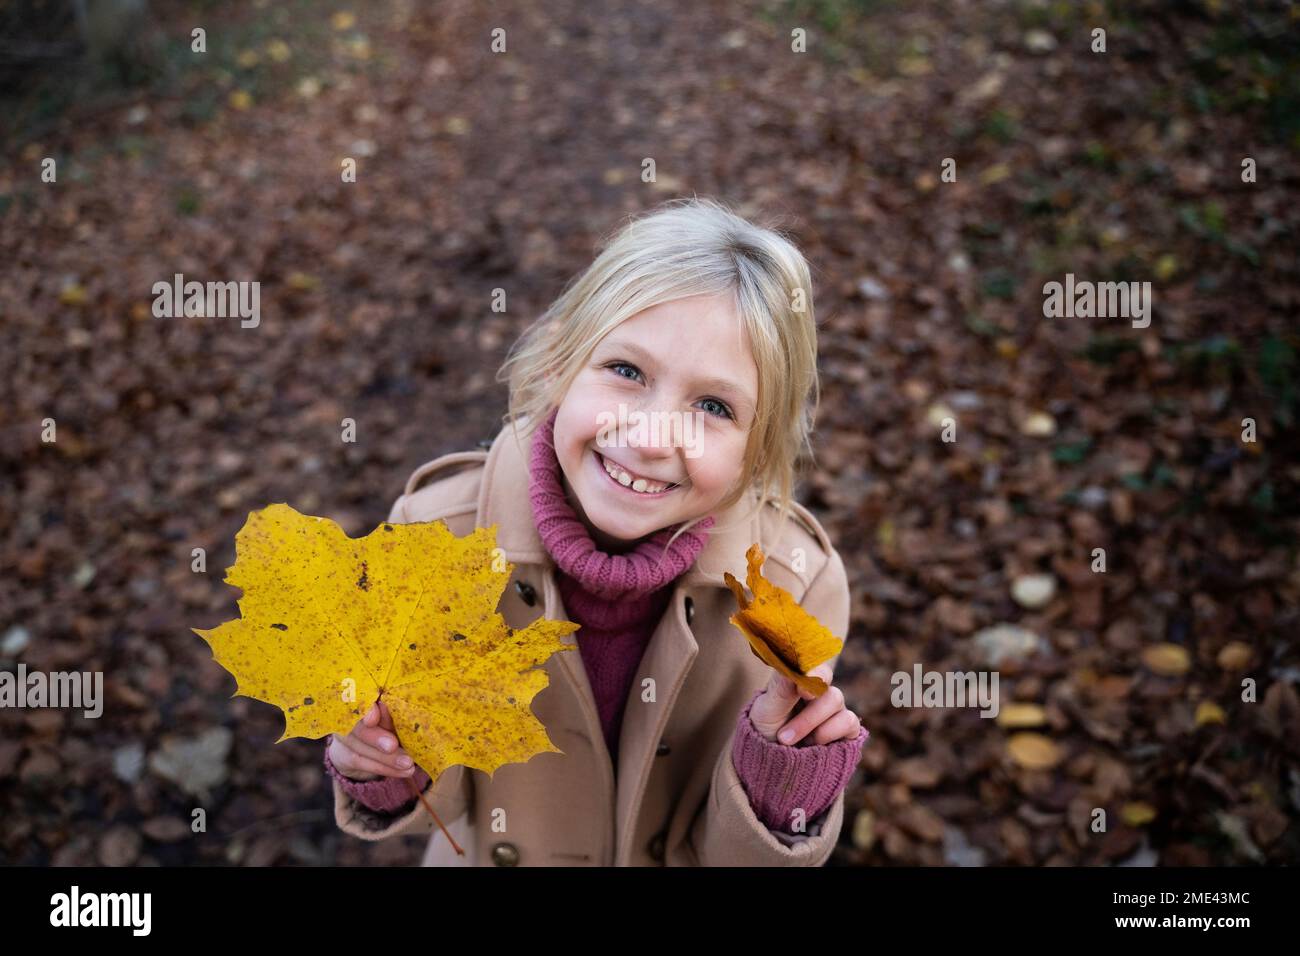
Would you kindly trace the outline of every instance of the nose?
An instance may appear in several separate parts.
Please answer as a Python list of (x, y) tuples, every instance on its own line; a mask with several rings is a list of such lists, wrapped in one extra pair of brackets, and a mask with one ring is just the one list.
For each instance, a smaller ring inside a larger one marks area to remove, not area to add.
[(681, 442), (673, 424), (671, 415), (646, 409), (640, 412), (641, 420), (638, 427), (633, 427), (628, 430), (627, 441), (629, 447), (638, 449), (641, 458), (647, 461), (661, 461), (675, 457), (677, 445)]
[(675, 460), (679, 455), (680, 436), (672, 426), (672, 415), (659, 411), (654, 411), (643, 404), (637, 411), (636, 417), (630, 423), (626, 435), (626, 443), (629, 449), (624, 460), (627, 467), (635, 472), (671, 481), (682, 470)]

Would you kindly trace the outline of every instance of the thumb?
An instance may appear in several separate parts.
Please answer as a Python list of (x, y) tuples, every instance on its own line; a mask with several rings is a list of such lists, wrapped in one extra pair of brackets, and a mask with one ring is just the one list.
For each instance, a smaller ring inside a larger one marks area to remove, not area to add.
[(798, 688), (793, 680), (773, 669), (766, 689), (755, 700), (750, 710), (750, 719), (756, 730), (770, 740), (775, 738), (776, 732), (786, 723), (793, 708), (800, 699)]
[(774, 700), (778, 700), (792, 707), (800, 696), (796, 682), (790, 678), (773, 669), (766, 690), (766, 696), (770, 696)]
[(395, 733), (395, 726), (390, 711), (384, 702), (381, 700), (375, 704), (379, 711), (379, 725), (384, 729)]

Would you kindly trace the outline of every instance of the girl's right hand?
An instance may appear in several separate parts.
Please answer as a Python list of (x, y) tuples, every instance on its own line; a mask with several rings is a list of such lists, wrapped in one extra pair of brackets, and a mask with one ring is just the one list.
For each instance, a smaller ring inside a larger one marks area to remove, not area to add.
[(328, 750), (329, 758), (338, 771), (353, 780), (366, 781), (387, 777), (413, 777), (416, 769), (410, 756), (398, 744), (391, 715), (382, 701), (377, 701), (346, 736), (332, 735)]

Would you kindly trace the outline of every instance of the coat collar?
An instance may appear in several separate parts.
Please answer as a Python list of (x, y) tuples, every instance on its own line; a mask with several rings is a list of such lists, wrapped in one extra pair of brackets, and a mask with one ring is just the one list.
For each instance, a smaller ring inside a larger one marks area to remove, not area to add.
[[(532, 435), (526, 435), (527, 421), (525, 417), (517, 430), (507, 423), (494, 439), (486, 460), (478, 504), (483, 526), (497, 525), (496, 545), (503, 549), (506, 560), (515, 563), (553, 566), (554, 562), (541, 539), (531, 513), (529, 454)], [(755, 496), (751, 493), (715, 516), (715, 524), (708, 532), (706, 544), (693, 565), (676, 583), (683, 588), (705, 586), (725, 588), (724, 570), (745, 581), (747, 549), (756, 542), (765, 550)]]

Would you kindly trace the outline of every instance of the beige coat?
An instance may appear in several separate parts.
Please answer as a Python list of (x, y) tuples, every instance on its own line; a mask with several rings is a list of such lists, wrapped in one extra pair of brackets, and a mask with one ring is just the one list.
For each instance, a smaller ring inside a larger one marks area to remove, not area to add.
[[(534, 699), (532, 709), (561, 753), (542, 753), (523, 763), (505, 764), (492, 776), (459, 765), (446, 770), (425, 795), (467, 854), (458, 857), (421, 804), (402, 817), (378, 814), (355, 801), (334, 780), (335, 818), (342, 831), (370, 841), (402, 834), (432, 834), (422, 864), (436, 866), (656, 866), (823, 866), (843, 826), (844, 793), (800, 835), (772, 832), (756, 818), (732, 762), (732, 740), (739, 717), (750, 697), (767, 683), (770, 673), (729, 619), (736, 601), (721, 577), (725, 569), (744, 582), (746, 548), (758, 541), (765, 555), (764, 576), (785, 589), (838, 637), (847, 634), (850, 598), (844, 566), (819, 523), (800, 505), (777, 539), (779, 511), (773, 504), (746, 518), (751, 500), (720, 514), (695, 565), (674, 583), (672, 597), (638, 666), (625, 706), (616, 778), (583, 662), (576, 651), (554, 653), (544, 666), (550, 682)], [(537, 618), (568, 620), (555, 580), (555, 567), (538, 534), (530, 509), (527, 442), (505, 425), (487, 451), (450, 453), (423, 465), (412, 474), (387, 520), (398, 523), (441, 520), (459, 537), (496, 523), (498, 544), (515, 567), (498, 609), (509, 626), (521, 629)], [(643, 679), (654, 678), (656, 701), (642, 702)]]

